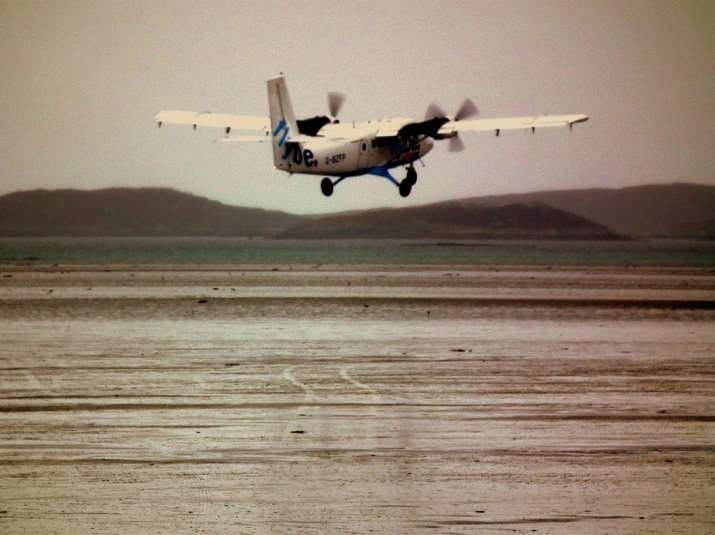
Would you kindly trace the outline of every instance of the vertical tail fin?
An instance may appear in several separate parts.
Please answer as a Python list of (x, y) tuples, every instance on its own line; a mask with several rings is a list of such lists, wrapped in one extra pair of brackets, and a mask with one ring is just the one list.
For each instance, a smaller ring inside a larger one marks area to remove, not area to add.
[(288, 167), (287, 161), (283, 161), (284, 145), (289, 136), (298, 134), (298, 129), (292, 105), (285, 80), (284, 76), (280, 76), (267, 81), (272, 140), (274, 159), (274, 165), (278, 168), (284, 169)]

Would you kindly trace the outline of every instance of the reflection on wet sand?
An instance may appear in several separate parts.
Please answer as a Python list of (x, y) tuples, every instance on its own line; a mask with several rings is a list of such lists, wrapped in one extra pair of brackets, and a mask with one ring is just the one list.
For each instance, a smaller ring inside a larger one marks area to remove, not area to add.
[(715, 275), (707, 270), (549, 270), (368, 267), (345, 269), (138, 269), (109, 270), (104, 266), (48, 269), (5, 268), (0, 283), (0, 531), (4, 533), (304, 533), (640, 533), (705, 533), (715, 529), (715, 328)]

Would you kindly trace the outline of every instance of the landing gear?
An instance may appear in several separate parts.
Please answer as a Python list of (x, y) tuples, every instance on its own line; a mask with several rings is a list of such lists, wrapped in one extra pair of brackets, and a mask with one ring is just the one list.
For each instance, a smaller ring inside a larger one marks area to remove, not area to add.
[(405, 180), (409, 181), (412, 185), (413, 186), (416, 184), (417, 180), (417, 174), (415, 168), (411, 166), (407, 168), (407, 172)]
[(411, 191), (413, 184), (408, 178), (406, 178), (402, 180), (402, 181), (399, 185), (399, 192), (402, 197), (408, 197)]
[(399, 192), (402, 197), (408, 197), (411, 192), (412, 188), (417, 182), (417, 174), (413, 166), (407, 167), (407, 173), (405, 178), (400, 182), (399, 187)]
[(323, 194), (327, 197), (330, 197), (332, 194), (334, 189), (334, 185), (331, 179), (327, 177), (326, 177), (322, 179), (321, 184), (321, 190)]
[[(367, 170), (366, 174), (374, 175), (383, 177), (393, 184), (398, 187), (399, 193), (402, 197), (408, 197), (417, 181), (417, 172), (411, 164), (406, 170), (406, 177), (400, 182), (391, 175), (387, 167), (374, 167)], [(320, 184), (321, 190), (324, 196), (329, 197), (333, 194), (335, 188), (339, 183), (348, 178), (354, 176), (358, 176), (355, 174), (349, 174), (338, 177), (334, 180), (328, 177), (322, 179)]]

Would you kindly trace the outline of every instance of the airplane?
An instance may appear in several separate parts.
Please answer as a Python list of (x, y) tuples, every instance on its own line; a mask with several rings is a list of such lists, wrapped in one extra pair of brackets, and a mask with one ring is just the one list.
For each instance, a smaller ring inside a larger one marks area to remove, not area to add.
[[(205, 127), (223, 129), (225, 136), (219, 141), (229, 143), (272, 143), (274, 168), (292, 174), (322, 175), (321, 190), (326, 197), (331, 197), (336, 185), (348, 178), (367, 174), (383, 177), (396, 186), (401, 197), (408, 197), (417, 181), (417, 173), (413, 165), (433, 149), (434, 141), (449, 140), (449, 150), (454, 152), (465, 150), (459, 134), (470, 132), (493, 132), (497, 137), (504, 130), (530, 130), (532, 134), (539, 128), (564, 127), (587, 121), (589, 116), (582, 114), (482, 119), (474, 119), (480, 112), (472, 100), (466, 99), (453, 117), (448, 116), (436, 103), (430, 104), (423, 120), (404, 118), (390, 118), (357, 123), (340, 121), (337, 117), (345, 99), (341, 93), (328, 93), (329, 114), (303, 119), (296, 119), (285, 78), (282, 74), (267, 81), (269, 117), (172, 110), (159, 112), (155, 118), (159, 127), (165, 124), (191, 125), (194, 130)], [(399, 182), (389, 170), (403, 166), (406, 170), (406, 176)], [(234, 131), (253, 132), (252, 134), (230, 135)]]

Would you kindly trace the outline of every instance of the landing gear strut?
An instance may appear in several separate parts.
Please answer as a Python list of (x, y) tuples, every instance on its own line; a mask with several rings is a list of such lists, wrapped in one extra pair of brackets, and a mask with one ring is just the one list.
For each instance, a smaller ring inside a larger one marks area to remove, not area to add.
[(326, 177), (322, 179), (321, 184), (321, 190), (323, 194), (327, 197), (330, 197), (332, 194), (334, 189), (334, 185), (331, 179), (327, 177)]
[[(402, 197), (408, 197), (417, 181), (417, 172), (411, 164), (406, 170), (406, 176), (400, 183), (392, 176), (387, 167), (376, 167), (368, 170), (367, 174), (377, 175), (387, 179), (393, 184), (398, 187), (399, 192)], [(344, 180), (354, 175), (349, 174), (341, 176), (334, 180), (328, 177), (323, 178), (320, 184), (322, 194), (329, 198), (333, 194), (335, 186)]]

